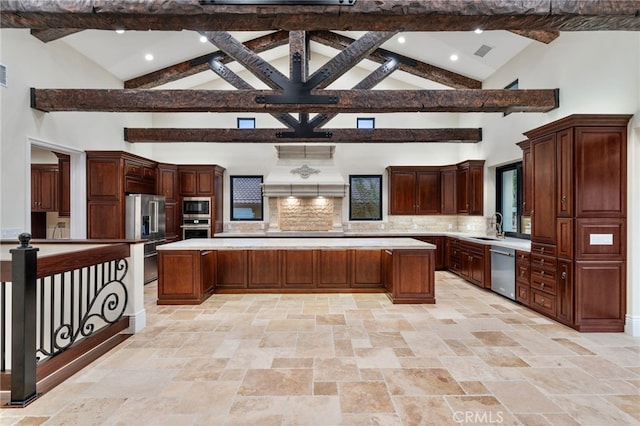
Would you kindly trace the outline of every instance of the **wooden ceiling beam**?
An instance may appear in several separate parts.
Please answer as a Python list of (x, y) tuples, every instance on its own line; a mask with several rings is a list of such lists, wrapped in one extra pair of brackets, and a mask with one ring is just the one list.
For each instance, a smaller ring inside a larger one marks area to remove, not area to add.
[[(155, 87), (193, 75), (206, 71), (209, 67), (209, 61), (214, 58), (221, 63), (226, 64), (235, 60), (221, 51), (216, 51), (209, 54), (198, 57), (125, 81), (123, 86), (127, 89), (146, 89)], [(287, 44), (289, 39), (289, 35), (287, 31), (278, 31), (247, 41), (243, 43), (246, 48), (256, 53), (260, 53), (283, 45)]]
[(46, 43), (52, 41), (56, 40), (75, 33), (82, 31), (82, 29), (74, 29), (56, 28), (51, 29), (32, 29), (30, 32), (33, 36)]
[(557, 38), (559, 37), (560, 33), (559, 31), (548, 31), (526, 30), (510, 30), (512, 33), (541, 42), (545, 44), (549, 44)]
[(273, 95), (274, 91), (252, 90), (155, 90), (101, 89), (39, 89), (31, 88), (31, 107), (46, 112), (57, 111), (149, 112), (237, 112), (280, 113), (292, 111), (314, 113), (376, 113), (411, 112), (546, 112), (559, 107), (559, 89), (522, 90), (495, 89), (483, 90), (334, 90), (317, 91), (320, 95), (337, 98), (336, 103), (322, 104), (257, 103), (255, 98)]
[(405, 31), (471, 31), (479, 27), (487, 30), (599, 31), (639, 30), (640, 26), (640, 14), (637, 0), (593, 1), (559, 0), (455, 0), (432, 0), (428, 1), (396, 0), (358, 1), (352, 6), (337, 6), (316, 5), (302, 6), (228, 5), (200, 5), (199, 0), (155, 0), (151, 2), (124, 0), (49, 0), (44, 3), (40, 0), (23, 0), (19, 1), (3, 1), (0, 22), (1, 28), (26, 28), (39, 29), (62, 28), (114, 30), (120, 28), (132, 30), (205, 31), (288, 30), (344, 30), (391, 31), (401, 29)]
[[(395, 58), (399, 63), (400, 70), (408, 73), (449, 87), (461, 89), (480, 89), (482, 86), (482, 82), (411, 58), (383, 49), (379, 48), (369, 54), (366, 59), (382, 64), (386, 63), (389, 58)], [(355, 40), (349, 37), (328, 31), (314, 31), (309, 34), (310, 40), (340, 50), (347, 48)]]
[(476, 143), (482, 140), (482, 129), (470, 128), (414, 129), (325, 129), (322, 131), (329, 133), (332, 137), (324, 138), (288, 138), (278, 137), (278, 134), (287, 129), (227, 129), (205, 128), (125, 128), (125, 140), (132, 143), (155, 142), (159, 143), (180, 142), (256, 143), (292, 143), (296, 142), (321, 143), (333, 142), (350, 143), (420, 143), (439, 142)]

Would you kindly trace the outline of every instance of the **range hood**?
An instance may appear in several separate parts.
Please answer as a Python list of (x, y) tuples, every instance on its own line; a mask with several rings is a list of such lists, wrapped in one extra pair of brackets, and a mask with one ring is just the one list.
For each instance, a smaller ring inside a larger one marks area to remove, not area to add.
[(348, 192), (348, 185), (335, 164), (334, 157), (335, 146), (321, 145), (276, 145), (278, 159), (272, 170), (265, 178), (262, 188), (264, 197), (325, 197), (344, 198)]

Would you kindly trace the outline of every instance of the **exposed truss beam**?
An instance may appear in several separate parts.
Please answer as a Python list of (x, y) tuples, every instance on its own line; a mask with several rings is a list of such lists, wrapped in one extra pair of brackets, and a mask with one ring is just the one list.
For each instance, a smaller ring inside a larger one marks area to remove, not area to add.
[(220, 129), (190, 128), (125, 128), (125, 140), (131, 142), (208, 142), (265, 143), (310, 142), (377, 143), (440, 142), (473, 143), (479, 142), (482, 138), (482, 130), (473, 128), (412, 129), (322, 129), (331, 136), (323, 139), (315, 138), (283, 138), (278, 136), (285, 129)]
[[(482, 82), (414, 59), (383, 49), (376, 49), (367, 56), (368, 59), (381, 64), (385, 63), (390, 58), (395, 58), (399, 63), (400, 70), (419, 77), (454, 88), (471, 89), (478, 89), (482, 87)], [(311, 40), (336, 49), (341, 50), (346, 48), (356, 40), (352, 38), (328, 31), (315, 31), (308, 34)]]
[(151, 90), (87, 89), (35, 89), (31, 88), (31, 107), (43, 111), (107, 111), (130, 112), (240, 112), (277, 113), (293, 111), (315, 113), (380, 113), (403, 112), (545, 112), (557, 108), (559, 91), (555, 89), (527, 90), (379, 90), (327, 90), (317, 92), (322, 95), (337, 98), (337, 102), (332, 104), (279, 104), (257, 103), (256, 98), (270, 95), (275, 92), (255, 90)]
[(0, 26), (4, 28), (26, 28), (39, 29), (60, 28), (93, 29), (170, 30), (221, 31), (264, 30), (319, 30), (324, 29), (345, 30), (386, 31), (402, 29), (406, 31), (471, 31), (479, 27), (488, 30), (600, 31), (605, 30), (640, 30), (640, 14), (637, 0), (580, 1), (572, 0), (433, 0), (427, 1), (399, 0), (358, 1), (352, 6), (309, 6), (209, 5), (203, 6), (196, 0), (157, 0), (150, 2), (123, 0), (49, 0), (45, 3), (40, 0), (27, 0), (15, 1), (3, 0), (0, 15)]
[(254, 52), (249, 49), (227, 32), (221, 31), (201, 32), (211, 42), (229, 56), (239, 63), (269, 87), (273, 89), (277, 89), (284, 88), (289, 79), (276, 68), (267, 62)]
[(320, 89), (324, 89), (356, 65), (369, 54), (385, 42), (395, 35), (399, 31), (391, 32), (368, 32), (357, 40), (352, 43), (329, 61), (317, 70), (307, 81), (310, 87)]
[[(123, 82), (126, 89), (139, 89), (152, 88), (202, 72), (206, 71), (209, 67), (208, 63), (212, 58), (216, 58), (221, 63), (226, 64), (234, 61), (233, 59), (220, 50), (209, 54), (188, 60)], [(278, 31), (273, 33), (250, 40), (243, 43), (246, 48), (256, 53), (259, 53), (287, 44), (290, 35), (285, 31)]]

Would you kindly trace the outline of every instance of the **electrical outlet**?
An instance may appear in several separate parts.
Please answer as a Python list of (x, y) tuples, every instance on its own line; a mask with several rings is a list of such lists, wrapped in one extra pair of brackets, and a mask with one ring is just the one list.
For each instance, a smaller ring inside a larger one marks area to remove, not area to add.
[(64, 222), (58, 222), (56, 226), (59, 228), (64, 228), (66, 227), (66, 223)]

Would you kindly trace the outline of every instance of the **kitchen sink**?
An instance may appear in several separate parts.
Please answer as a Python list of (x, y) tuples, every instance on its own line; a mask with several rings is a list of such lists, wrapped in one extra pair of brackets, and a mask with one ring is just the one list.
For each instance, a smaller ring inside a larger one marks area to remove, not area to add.
[(487, 241), (498, 241), (498, 239), (497, 238), (489, 237), (472, 237), (470, 238), (477, 239)]

